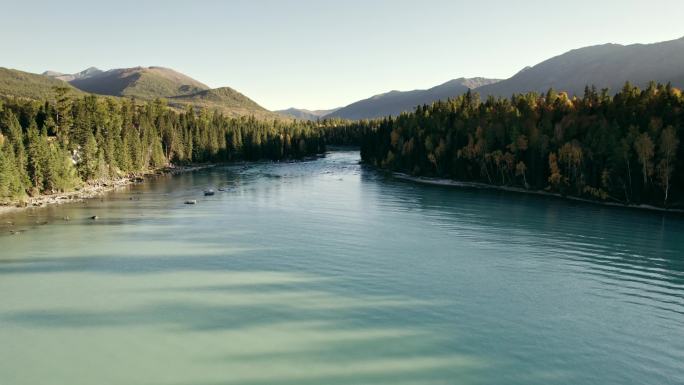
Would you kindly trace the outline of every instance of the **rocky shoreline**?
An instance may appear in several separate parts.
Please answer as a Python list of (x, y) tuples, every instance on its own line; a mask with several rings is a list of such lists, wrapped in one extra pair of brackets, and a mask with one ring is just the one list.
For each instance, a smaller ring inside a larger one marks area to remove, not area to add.
[(684, 209), (671, 209), (648, 205), (629, 205), (612, 202), (605, 202), (570, 196), (565, 196), (557, 193), (553, 193), (545, 191), (533, 190), (529, 190), (518, 187), (491, 185), (484, 183), (459, 181), (448, 179), (416, 176), (412, 176), (404, 173), (397, 172), (393, 172), (392, 176), (398, 179), (419, 183), (426, 184), (444, 186), (472, 188), (489, 189), (519, 193), (544, 196), (606, 206), (647, 210), (669, 213), (684, 214)]
[(90, 183), (77, 190), (62, 193), (41, 195), (28, 198), (20, 202), (11, 202), (8, 204), (0, 205), (0, 216), (10, 213), (25, 210), (31, 208), (37, 208), (60, 204), (78, 202), (100, 196), (108, 192), (131, 185), (135, 183), (142, 183), (147, 178), (163, 175), (171, 175), (198, 170), (215, 166), (214, 164), (204, 164), (200, 165), (180, 166), (170, 166), (160, 169), (138, 174), (131, 175), (115, 179)]

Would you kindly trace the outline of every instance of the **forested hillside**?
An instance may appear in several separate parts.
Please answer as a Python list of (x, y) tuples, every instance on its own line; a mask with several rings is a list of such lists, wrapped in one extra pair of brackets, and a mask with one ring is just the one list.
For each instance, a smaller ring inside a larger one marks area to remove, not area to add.
[(503, 186), (516, 186), (531, 190), (544, 190), (577, 197), (627, 204), (648, 204), (670, 207), (682, 207), (684, 203), (684, 146), (680, 145), (684, 135), (684, 98), (679, 90), (669, 86), (652, 84), (643, 91), (627, 83), (615, 96), (587, 87), (582, 98), (569, 98), (567, 94), (550, 91), (544, 95), (533, 93), (498, 99), (491, 97), (484, 102), (475, 94), (470, 93), (451, 100), (420, 107), (414, 113), (403, 114), (397, 118), (358, 123), (363, 130), (362, 157), (364, 161), (386, 169), (405, 172), (415, 175), (436, 176)]
[(41, 75), (0, 67), (0, 97), (7, 96), (12, 96), (33, 99), (47, 99), (54, 100), (55, 95), (54, 90), (55, 87), (64, 87), (69, 88), (72, 94), (86, 95), (83, 92), (73, 87), (68, 83), (64, 81)]
[(297, 158), (322, 152), (325, 148), (325, 140), (313, 123), (272, 121), (259, 121), (252, 117), (228, 118), (217, 112), (197, 111), (190, 107), (184, 112), (179, 113), (167, 107), (164, 101), (158, 100), (137, 106), (131, 100), (71, 95), (68, 88), (59, 88), (54, 102), (12, 98), (0, 99), (0, 201), (12, 201), (27, 195), (33, 195), (71, 190), (87, 182), (112, 179), (125, 175), (159, 168), (171, 164), (244, 160)]

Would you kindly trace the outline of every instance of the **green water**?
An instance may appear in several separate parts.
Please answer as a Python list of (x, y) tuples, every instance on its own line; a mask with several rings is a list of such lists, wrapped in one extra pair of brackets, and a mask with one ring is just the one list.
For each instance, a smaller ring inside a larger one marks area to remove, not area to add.
[[(684, 220), (678, 217), (506, 193), (420, 185), (394, 180), (358, 164), (358, 152), (340, 151), (310, 162), (227, 166), (155, 180), (84, 203), (47, 208), (0, 218), (0, 385), (186, 384), (192, 385), (386, 384), (684, 384)], [(201, 195), (208, 186), (227, 189), (209, 198)], [(197, 206), (183, 205), (186, 199), (198, 199)], [(9, 229), (26, 230), (18, 235), (9, 235)]]

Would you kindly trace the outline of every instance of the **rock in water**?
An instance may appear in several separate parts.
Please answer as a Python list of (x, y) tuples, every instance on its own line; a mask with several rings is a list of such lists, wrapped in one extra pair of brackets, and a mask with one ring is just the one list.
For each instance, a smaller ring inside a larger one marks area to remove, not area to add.
[(195, 200), (188, 200), (184, 202), (186, 203), (185, 204), (189, 205), (193, 205), (197, 203), (197, 201)]
[(90, 219), (95, 220), (99, 219), (98, 218), (98, 216), (96, 215), (94, 215), (90, 217)]

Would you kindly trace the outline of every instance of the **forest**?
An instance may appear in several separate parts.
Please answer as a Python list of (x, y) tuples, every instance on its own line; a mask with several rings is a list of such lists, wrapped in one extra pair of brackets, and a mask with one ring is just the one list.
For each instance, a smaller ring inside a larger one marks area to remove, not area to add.
[(315, 122), (261, 121), (251, 117), (229, 118), (207, 109), (195, 111), (190, 106), (185, 112), (169, 108), (164, 100), (157, 100), (143, 104), (131, 99), (91, 96), (75, 96), (66, 88), (56, 88), (54, 101), (36, 101), (19, 98), (0, 98), (0, 202), (15, 202), (25, 197), (73, 190), (87, 183), (95, 183), (158, 169), (171, 164), (181, 164), (267, 159), (271, 160), (296, 159), (325, 152), (325, 140)]
[(549, 90), (546, 94), (528, 93), (505, 98), (490, 97), (482, 101), (479, 95), (470, 92), (455, 98), (417, 107), (415, 111), (384, 119), (353, 121), (334, 119), (318, 121), (259, 120), (253, 117), (228, 118), (216, 111), (170, 108), (163, 99), (142, 103), (133, 99), (74, 95), (66, 88), (55, 88), (56, 97), (40, 102), (17, 98), (0, 99), (0, 201), (11, 202), (25, 197), (72, 190), (86, 183), (95, 183), (174, 165), (245, 160), (266, 160), (296, 159), (324, 152), (327, 144), (360, 145), (362, 161), (380, 168), (420, 176), (444, 178), (531, 190), (628, 205), (644, 204), (681, 209), (684, 205), (684, 146), (680, 146), (684, 132), (684, 97), (678, 88), (653, 83), (643, 91), (628, 83), (616, 95), (587, 86), (582, 97), (569, 97), (566, 93)]
[(661, 207), (680, 208), (684, 205), (684, 146), (680, 146), (684, 132), (684, 95), (672, 86), (652, 83), (643, 91), (627, 82), (618, 94), (612, 95), (606, 90), (597, 91), (595, 87), (587, 87), (582, 97), (570, 97), (565, 93), (550, 90), (545, 94), (533, 93), (514, 95), (510, 98), (488, 98), (483, 102), (477, 94), (469, 92), (457, 98), (418, 107), (414, 112), (379, 120), (357, 122), (346, 129), (361, 132), (361, 154), (363, 161), (381, 168), (413, 175), (444, 178), (548, 192), (569, 196), (628, 205), (647, 204)]

